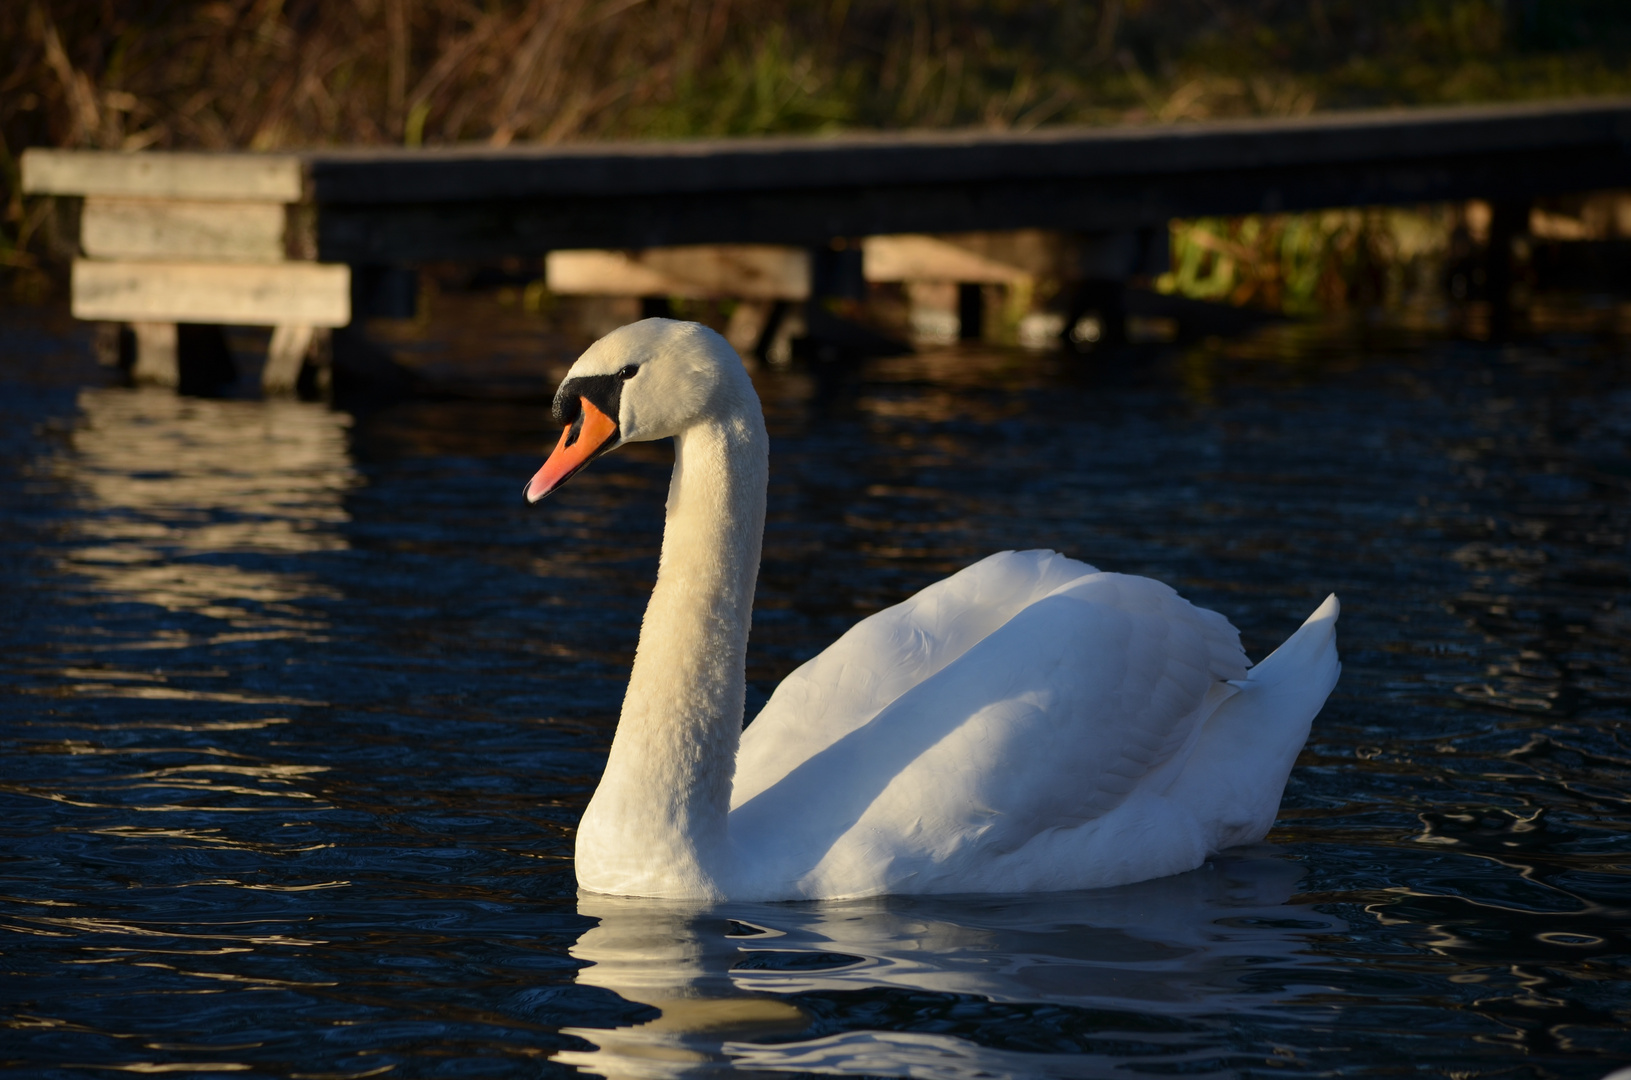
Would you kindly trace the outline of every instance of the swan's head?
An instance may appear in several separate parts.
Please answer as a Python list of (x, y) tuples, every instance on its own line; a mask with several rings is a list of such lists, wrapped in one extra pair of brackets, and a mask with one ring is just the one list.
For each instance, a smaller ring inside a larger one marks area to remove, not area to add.
[(699, 324), (652, 317), (614, 330), (594, 343), (572, 366), (553, 400), (553, 417), (567, 425), (553, 453), (524, 489), (529, 503), (542, 499), (594, 459), (624, 443), (673, 437), (698, 423), (732, 414), (755, 394), (739, 356), (719, 334)]

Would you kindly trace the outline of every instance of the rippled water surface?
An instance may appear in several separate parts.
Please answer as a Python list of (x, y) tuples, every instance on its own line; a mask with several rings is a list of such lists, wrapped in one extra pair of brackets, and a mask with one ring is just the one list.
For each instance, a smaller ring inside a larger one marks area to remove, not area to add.
[(762, 1070), (902, 1076), (1382, 1075), (1598, 1078), (1631, 1058), (1631, 352), (1611, 313), (1582, 312), (1506, 347), (1374, 324), (1272, 329), (1249, 340), (1092, 361), (964, 350), (876, 362), (849, 374), (757, 373), (773, 436), (771, 510), (749, 671), (751, 709), (784, 674), (860, 617), (997, 548), (1051, 547), (1111, 569), (1156, 575), (1237, 622), (1254, 657), (1273, 647), (1331, 590), (1343, 596), (1343, 677), (1298, 763), (1272, 841), (1175, 878), (1097, 893), (689, 908), (575, 896), (571, 835), (602, 765), (655, 564), (669, 451), (653, 444), (619, 450), (537, 508), (518, 497), (553, 434), (536, 394), (560, 368), (560, 338), (472, 308), (436, 362), (505, 363), (504, 394), (336, 410), (316, 404), (196, 399), (120, 387), (91, 361), (87, 334), (55, 314), (0, 312), (0, 671), (0, 1064), (25, 1076), (184, 1072), (312, 1077), (569, 1074), (656, 1077)]

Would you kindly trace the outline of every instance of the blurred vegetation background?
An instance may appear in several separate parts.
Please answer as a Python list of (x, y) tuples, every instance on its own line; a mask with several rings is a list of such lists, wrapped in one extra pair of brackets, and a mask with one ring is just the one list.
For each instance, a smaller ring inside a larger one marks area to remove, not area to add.
[[(47, 206), (18, 194), (17, 157), (26, 146), (265, 150), (326, 145), (544, 142), (935, 127), (1019, 130), (1065, 123), (1179, 122), (1229, 116), (1294, 115), (1329, 109), (1631, 92), (1631, 4), (1621, 0), (802, 0), (8, 0), (0, 6), (0, 266), (39, 270), (49, 257)], [(1365, 293), (1351, 266), (1422, 245), (1417, 217), (1348, 212), (1192, 225), (1175, 231), (1174, 282), (1184, 291), (1270, 305), (1340, 303)]]

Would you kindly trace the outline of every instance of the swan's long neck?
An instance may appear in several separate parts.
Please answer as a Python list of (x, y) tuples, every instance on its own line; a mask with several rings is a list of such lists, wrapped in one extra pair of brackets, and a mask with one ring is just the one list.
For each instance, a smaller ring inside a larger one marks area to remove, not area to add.
[(744, 709), (746, 648), (763, 531), (768, 463), (768, 443), (757, 401), (750, 394), (731, 415), (694, 426), (675, 438), (676, 454), (657, 581), (646, 612), (630, 682), (605, 773), (581, 824), (577, 840), (576, 869), (580, 885), (593, 891), (641, 895), (716, 896), (729, 859), (726, 822)]

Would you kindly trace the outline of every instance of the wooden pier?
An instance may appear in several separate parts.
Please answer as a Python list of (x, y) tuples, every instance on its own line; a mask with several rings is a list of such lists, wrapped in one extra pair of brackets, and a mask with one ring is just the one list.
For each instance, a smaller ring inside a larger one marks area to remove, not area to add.
[[(1150, 254), (1127, 237), (1164, 230), (1171, 218), (1482, 198), (1508, 208), (1547, 195), (1631, 186), (1631, 98), (1318, 114), (1303, 118), (1104, 128), (1054, 128), (1026, 133), (936, 132), (531, 147), (333, 150), (277, 154), (132, 153), (30, 149), (22, 159), (25, 192), (83, 199), (72, 299), (78, 317), (162, 327), (182, 321), (282, 326), (266, 376), (270, 389), (292, 385), (291, 367), (315, 328), (343, 326), (353, 317), (351, 268), (411, 265), (426, 260), (479, 260), (585, 249), (637, 252), (682, 245), (763, 245), (824, 250), (838, 239), (1030, 229), (1072, 234), (1085, 246), (1088, 277), (1115, 278)], [(805, 289), (821, 290), (821, 274), (804, 270)], [(783, 265), (774, 258), (746, 259), (755, 265)]]

